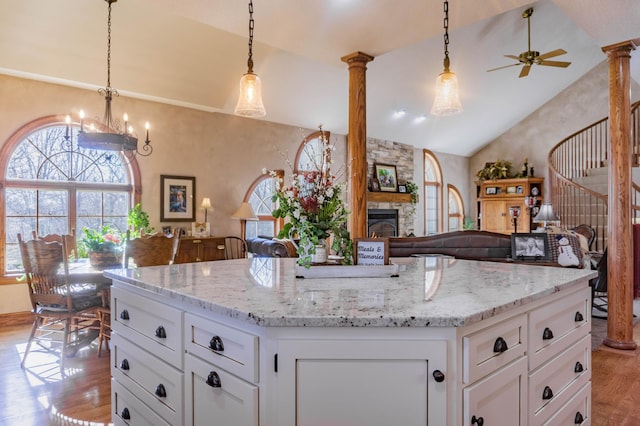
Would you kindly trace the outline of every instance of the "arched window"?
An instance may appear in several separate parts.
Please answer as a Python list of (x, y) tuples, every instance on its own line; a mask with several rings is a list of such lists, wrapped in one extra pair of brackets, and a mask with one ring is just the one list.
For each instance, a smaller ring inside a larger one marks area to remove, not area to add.
[(246, 221), (245, 228), (245, 238), (253, 238), (259, 236), (276, 236), (281, 226), (280, 220), (273, 217), (272, 213), (275, 208), (272, 197), (277, 189), (277, 179), (283, 179), (284, 171), (277, 169), (275, 178), (269, 175), (262, 175), (253, 183), (248, 192), (247, 200), (252, 207), (259, 221)]
[(459, 192), (455, 186), (448, 184), (448, 231), (455, 231), (463, 229), (464, 213), (464, 208), (462, 198)]
[(53, 233), (64, 234), (75, 228), (77, 235), (81, 236), (83, 227), (98, 228), (108, 223), (125, 232), (127, 225), (127, 214), (133, 202), (132, 176), (139, 178), (139, 171), (134, 158), (129, 165), (118, 152), (83, 149), (77, 146), (78, 127), (74, 125), (67, 126), (59, 117), (46, 117), (34, 121), (22, 127), (5, 143), (0, 154), (1, 187), (4, 206), (2, 217), (4, 224), (3, 245), (5, 274), (18, 272), (22, 266), (17, 244), (17, 233), (29, 238), (33, 230), (42, 235)]
[(434, 154), (428, 150), (424, 150), (424, 198), (425, 220), (425, 235), (429, 235), (442, 232), (442, 209), (441, 205), (442, 195), (442, 173), (438, 162)]

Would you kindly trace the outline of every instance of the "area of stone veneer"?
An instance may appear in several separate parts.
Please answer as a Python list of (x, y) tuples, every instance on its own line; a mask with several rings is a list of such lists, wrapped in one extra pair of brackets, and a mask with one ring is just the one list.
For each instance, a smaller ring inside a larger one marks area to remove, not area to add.
[[(367, 161), (368, 165), (367, 178), (374, 177), (376, 163), (380, 164), (395, 165), (397, 175), (398, 183), (403, 184), (412, 179), (414, 173), (413, 152), (413, 147), (410, 145), (389, 141), (371, 138), (367, 138)], [(406, 236), (414, 233), (413, 212), (415, 207), (410, 203), (393, 203), (367, 202), (367, 209), (398, 209), (398, 236)]]

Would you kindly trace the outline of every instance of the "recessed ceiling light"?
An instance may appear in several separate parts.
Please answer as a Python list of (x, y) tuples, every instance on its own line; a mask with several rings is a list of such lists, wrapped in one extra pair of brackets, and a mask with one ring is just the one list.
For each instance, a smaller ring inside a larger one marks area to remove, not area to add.
[(394, 117), (397, 118), (403, 117), (407, 112), (406, 108), (403, 108), (394, 112)]

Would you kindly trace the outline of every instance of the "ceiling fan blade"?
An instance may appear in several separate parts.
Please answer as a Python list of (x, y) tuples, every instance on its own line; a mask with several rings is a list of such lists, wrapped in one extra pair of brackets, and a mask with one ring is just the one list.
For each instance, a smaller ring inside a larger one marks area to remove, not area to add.
[(519, 78), (525, 77), (528, 76), (529, 72), (531, 68), (531, 65), (525, 65), (522, 69), (520, 73)]
[(542, 61), (538, 62), (538, 65), (550, 66), (561, 67), (565, 68), (569, 66), (571, 63), (572, 62), (554, 61)]
[(512, 55), (504, 55), (505, 57), (513, 59), (517, 61), (520, 61), (520, 58), (518, 56)]
[(521, 65), (521, 64), (517, 63), (519, 64), (515, 64), (507, 65), (495, 68), (487, 70), (487, 72), (489, 72), (502, 69)]
[(565, 54), (567, 53), (565, 50), (561, 49), (556, 49), (556, 50), (548, 52), (538, 56), (537, 58), (538, 60), (542, 60), (553, 57)]

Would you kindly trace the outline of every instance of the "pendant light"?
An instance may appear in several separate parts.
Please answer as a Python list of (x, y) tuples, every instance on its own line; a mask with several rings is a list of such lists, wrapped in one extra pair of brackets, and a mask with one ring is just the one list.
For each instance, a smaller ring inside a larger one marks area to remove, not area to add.
[(449, 41), (448, 30), (448, 1), (444, 0), (444, 11), (445, 15), (444, 22), (444, 52), (445, 56), (443, 62), (444, 70), (437, 78), (436, 83), (434, 104), (431, 109), (431, 115), (444, 116), (457, 114), (463, 111), (462, 105), (459, 100), (457, 76), (449, 69), (450, 62), (448, 48)]
[(262, 88), (260, 79), (253, 71), (252, 49), (254, 25), (253, 14), (253, 2), (250, 0), (249, 5), (249, 40), (248, 44), (249, 48), (248, 59), (247, 63), (248, 71), (240, 78), (240, 91), (238, 101), (234, 111), (235, 115), (250, 117), (259, 117), (267, 115), (263, 104), (261, 92)]

